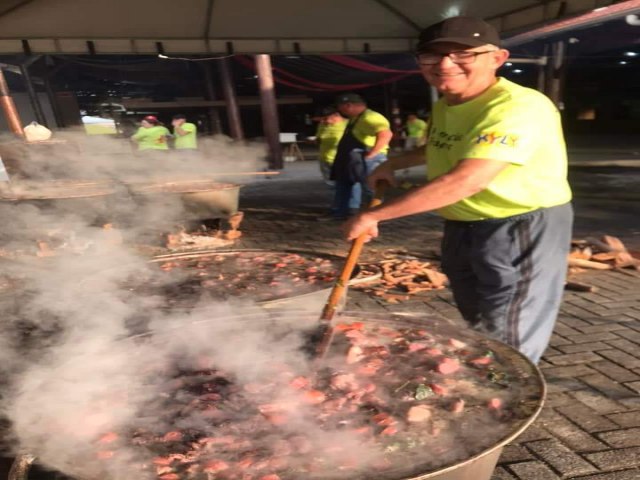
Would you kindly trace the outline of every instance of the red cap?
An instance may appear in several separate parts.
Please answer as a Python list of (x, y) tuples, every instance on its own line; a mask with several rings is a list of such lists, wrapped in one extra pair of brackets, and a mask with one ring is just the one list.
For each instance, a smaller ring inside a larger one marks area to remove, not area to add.
[(143, 120), (148, 122), (151, 123), (158, 123), (158, 118), (152, 115), (148, 115), (143, 118)]

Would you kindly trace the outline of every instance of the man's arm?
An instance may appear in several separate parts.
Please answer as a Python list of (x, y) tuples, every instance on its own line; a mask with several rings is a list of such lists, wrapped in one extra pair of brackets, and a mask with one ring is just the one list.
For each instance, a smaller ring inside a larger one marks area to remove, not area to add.
[(378, 222), (411, 215), (433, 210), (452, 204), (471, 196), (485, 189), (498, 174), (510, 164), (506, 162), (488, 159), (473, 158), (462, 160), (453, 170), (437, 178), (425, 185), (356, 216), (345, 225), (346, 234), (348, 239), (353, 239), (364, 233), (368, 233), (372, 237), (377, 236), (377, 226)]
[(379, 181), (385, 181), (395, 186), (394, 171), (406, 169), (416, 166), (425, 165), (426, 161), (424, 153), (424, 148), (417, 148), (413, 150), (391, 158), (377, 167), (367, 179), (367, 182), (371, 188), (375, 188), (375, 184)]
[(371, 158), (378, 154), (382, 150), (387, 147), (389, 143), (393, 136), (393, 132), (390, 130), (382, 130), (376, 134), (376, 141), (374, 145), (370, 151), (369, 151), (365, 157), (365, 159)]
[(175, 126), (174, 129), (174, 133), (176, 133), (181, 136), (184, 136), (194, 132), (191, 130), (186, 130), (181, 127), (183, 126)]

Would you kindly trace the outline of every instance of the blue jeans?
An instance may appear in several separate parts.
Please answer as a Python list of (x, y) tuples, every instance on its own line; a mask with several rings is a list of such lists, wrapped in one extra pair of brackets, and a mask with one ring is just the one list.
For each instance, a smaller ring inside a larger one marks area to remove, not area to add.
[[(363, 195), (365, 199), (365, 205), (368, 205), (370, 200), (373, 196), (373, 192), (366, 183), (353, 183), (347, 180), (335, 180), (335, 190), (334, 203), (331, 210), (332, 215), (339, 217), (347, 217), (352, 210), (358, 210), (361, 205)], [(387, 160), (387, 153), (381, 153), (365, 161), (366, 167), (366, 176), (370, 175), (379, 165)], [(354, 149), (351, 154), (363, 155), (367, 152), (363, 149)]]

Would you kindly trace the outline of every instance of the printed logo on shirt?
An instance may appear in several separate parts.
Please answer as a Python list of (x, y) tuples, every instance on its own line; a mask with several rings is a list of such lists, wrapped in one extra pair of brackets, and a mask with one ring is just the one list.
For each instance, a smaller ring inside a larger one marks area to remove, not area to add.
[(518, 137), (514, 135), (498, 133), (496, 132), (483, 132), (476, 136), (475, 144), (502, 145), (515, 148), (518, 140)]
[(429, 133), (428, 145), (434, 148), (451, 150), (454, 144), (462, 140), (463, 136), (460, 134), (453, 134), (443, 131), (438, 131), (434, 126)]

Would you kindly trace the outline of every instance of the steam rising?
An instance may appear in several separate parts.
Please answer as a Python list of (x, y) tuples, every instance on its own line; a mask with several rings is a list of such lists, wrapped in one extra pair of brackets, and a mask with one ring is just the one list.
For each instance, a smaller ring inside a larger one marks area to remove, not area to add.
[[(134, 425), (160, 437), (173, 430), (195, 428), (214, 436), (215, 429), (200, 410), (181, 416), (178, 424), (162, 402), (182, 371), (214, 367), (242, 384), (272, 381), (276, 386), (287, 385), (292, 375), (308, 373), (308, 359), (301, 351), (306, 338), (302, 332), (318, 321), (314, 315), (285, 315), (276, 321), (254, 305), (239, 301), (219, 303), (203, 297), (197, 307), (189, 312), (161, 310), (162, 299), (130, 287), (138, 279), (160, 280), (162, 273), (155, 264), (134, 252), (130, 245), (147, 235), (181, 221), (188, 213), (177, 196), (143, 204), (123, 188), (105, 208), (95, 213), (84, 202), (77, 211), (69, 206), (74, 202), (0, 204), (3, 230), (0, 234), (0, 247), (20, 260), (4, 259), (2, 274), (14, 282), (4, 289), (0, 283), (0, 300), (4, 312), (0, 338), (0, 372), (7, 383), (0, 404), (2, 414), (11, 420), (16, 452), (32, 452), (42, 464), (82, 478), (157, 478), (156, 473), (139, 468), (151, 460), (143, 449), (133, 449), (124, 437), (103, 443), (101, 439), (107, 432), (126, 432)], [(133, 179), (200, 178), (214, 173), (258, 170), (263, 164), (256, 146), (238, 146), (220, 138), (204, 142), (202, 153), (193, 157), (162, 156), (138, 157), (128, 152), (111, 152), (114, 140), (98, 138), (70, 141), (22, 164), (22, 172), (31, 179), (50, 180), (62, 178), (107, 179), (125, 184)], [(349, 458), (375, 463), (384, 455), (380, 445), (362, 445), (356, 432), (349, 428), (332, 430), (318, 428), (317, 411), (291, 401), (298, 394), (278, 388), (265, 395), (265, 401), (285, 408), (295, 404), (295, 409), (286, 410), (290, 420), (283, 427), (293, 440), (303, 435), (311, 439), (314, 456), (339, 470)], [(440, 445), (435, 460), (456, 459), (468, 454), (454, 432), (443, 432), (431, 445)], [(34, 244), (49, 238), (62, 238), (56, 257), (36, 258)], [(155, 334), (130, 337), (130, 327), (140, 315)], [(125, 242), (116, 241), (101, 227), (104, 221), (115, 222)], [(473, 428), (484, 436), (490, 419), (479, 415)], [(306, 461), (299, 455), (289, 455), (291, 463)], [(279, 439), (263, 438), (264, 445), (272, 446)], [(428, 456), (434, 452), (428, 449), (418, 454)], [(181, 398), (187, 405), (193, 398)], [(343, 476), (350, 477), (348, 466)]]

